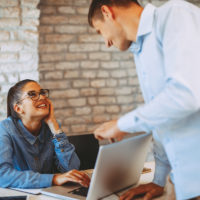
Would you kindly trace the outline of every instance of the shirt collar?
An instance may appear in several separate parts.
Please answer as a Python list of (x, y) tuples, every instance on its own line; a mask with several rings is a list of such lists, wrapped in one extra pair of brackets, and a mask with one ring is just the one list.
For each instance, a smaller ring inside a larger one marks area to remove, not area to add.
[(18, 124), (20, 129), (20, 132), (27, 141), (32, 145), (36, 142), (37, 138), (42, 144), (44, 142), (45, 126), (43, 121), (42, 124), (39, 135), (37, 136), (32, 135), (24, 126), (21, 120), (18, 120)]
[(130, 51), (134, 53), (138, 53), (141, 50), (143, 39), (142, 35), (143, 36), (152, 32), (153, 24), (154, 22), (155, 6), (154, 6), (150, 3), (146, 5), (141, 15), (141, 16), (138, 29), (137, 35), (136, 42), (132, 42), (131, 46), (129, 48)]

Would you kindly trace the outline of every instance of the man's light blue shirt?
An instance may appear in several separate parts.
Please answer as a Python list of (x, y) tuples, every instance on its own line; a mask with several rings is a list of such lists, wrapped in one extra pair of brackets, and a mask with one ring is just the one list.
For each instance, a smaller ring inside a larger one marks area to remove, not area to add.
[(166, 181), (166, 177), (172, 169), (174, 180), (177, 199), (187, 199), (200, 195), (200, 175), (199, 171), (200, 167), (200, 75), (200, 9), (197, 7), (183, 0), (171, 0), (162, 6), (157, 8), (150, 4), (145, 7), (141, 16), (136, 42), (131, 45), (130, 50), (134, 55), (139, 80), (144, 99), (146, 104), (121, 117), (118, 121), (118, 125), (121, 131), (130, 132), (130, 133), (142, 131), (153, 132), (155, 143), (155, 150), (156, 169), (154, 178), (154, 182), (164, 187)]

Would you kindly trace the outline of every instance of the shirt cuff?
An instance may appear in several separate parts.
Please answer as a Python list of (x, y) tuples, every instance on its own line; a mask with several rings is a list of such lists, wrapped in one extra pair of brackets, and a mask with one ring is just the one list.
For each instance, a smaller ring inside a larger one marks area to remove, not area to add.
[(166, 183), (166, 179), (171, 169), (170, 166), (162, 162), (158, 159), (155, 158), (155, 170), (153, 182), (154, 183), (162, 187), (164, 187)]
[(136, 124), (137, 119), (134, 114), (134, 111), (132, 111), (128, 113), (118, 119), (117, 124), (117, 125), (120, 130), (120, 131), (125, 132), (131, 133), (135, 132), (133, 127), (134, 127), (135, 122)]
[(139, 108), (137, 109), (132, 111), (126, 114), (118, 119), (117, 124), (118, 127), (120, 131), (129, 133), (142, 132), (150, 133), (153, 128), (148, 126), (142, 118), (142, 117), (139, 116)]
[(49, 187), (53, 186), (52, 185), (52, 181), (54, 176), (54, 174), (41, 174), (39, 180), (39, 182), (40, 188)]

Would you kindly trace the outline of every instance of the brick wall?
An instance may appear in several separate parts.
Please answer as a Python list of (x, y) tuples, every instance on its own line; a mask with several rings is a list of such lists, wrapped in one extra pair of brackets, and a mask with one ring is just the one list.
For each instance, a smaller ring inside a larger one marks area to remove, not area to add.
[(38, 32), (37, 27), (39, 23), (38, 17), (40, 12), (36, 7), (39, 1), (40, 0), (0, 0), (0, 120), (4, 119), (6, 115), (6, 101), (8, 89), (14, 84), (20, 80), (27, 78), (39, 79), (38, 66), (38, 52), (37, 48), (38, 42)]
[[(139, 88), (132, 55), (127, 52), (120, 52), (114, 48), (107, 49), (101, 37), (96, 34), (87, 24), (87, 16), (89, 0), (41, 0), (37, 10), (39, 0), (0, 0), (0, 120), (6, 118), (6, 98), (8, 90), (14, 83), (25, 78), (40, 79), (41, 84), (45, 87), (51, 89), (51, 97), (55, 105), (55, 112), (58, 118), (62, 123), (66, 132), (70, 134), (79, 134), (92, 132), (96, 126), (107, 120), (115, 119), (142, 103), (143, 101)], [(151, 2), (156, 5), (161, 5), (166, 0), (152, 0)], [(192, 0), (196, 5), (200, 6), (200, 0)], [(144, 5), (148, 2), (146, 0), (140, 2)], [(39, 16), (41, 10), (40, 22), (39, 26)], [(38, 66), (38, 54), (39, 56), (39, 69)], [(38, 49), (38, 41), (40, 45)]]
[(129, 52), (122, 53), (114, 48), (107, 49), (102, 38), (88, 26), (87, 17), (89, 0), (76, 0), (70, 1), (58, 0), (54, 1), (50, 0), (41, 0), (39, 7), (41, 11), (39, 33), (40, 31), (40, 43), (39, 47), (40, 61), (39, 67), (41, 84), (45, 87), (51, 89), (51, 97), (55, 106), (55, 112), (59, 120), (61, 120), (64, 130), (70, 134), (74, 134), (91, 133), (97, 126), (106, 121), (119, 118), (119, 116), (135, 107), (143, 101), (139, 91), (138, 82), (132, 56)]
[[(39, 28), (40, 38), (39, 52), (40, 58), (39, 68), (41, 84), (45, 87), (51, 89), (51, 97), (54, 103), (56, 116), (61, 122), (65, 131), (70, 134), (75, 134), (90, 133), (98, 126), (102, 123), (109, 120), (116, 119), (120, 116), (136, 107), (143, 102), (139, 87), (134, 64), (133, 57), (129, 52), (120, 52), (114, 48), (107, 49), (102, 38), (98, 35), (88, 26), (87, 19), (88, 7), (90, 0), (41, 0), (39, 7), (41, 11), (40, 24)], [(158, 6), (167, 1), (164, 0), (153, 0), (150, 2)], [(140, 1), (143, 5), (151, 1), (144, 0)], [(198, 4), (199, 0), (193, 2)]]

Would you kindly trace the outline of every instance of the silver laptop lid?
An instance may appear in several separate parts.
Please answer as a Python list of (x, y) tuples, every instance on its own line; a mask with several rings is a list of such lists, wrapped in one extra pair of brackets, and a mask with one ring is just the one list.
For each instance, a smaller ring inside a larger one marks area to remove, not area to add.
[(122, 140), (122, 141), (115, 143), (103, 146), (100, 147), (94, 171), (92, 177), (88, 194), (87, 200), (96, 200), (111, 194), (114, 192), (118, 191), (129, 186), (137, 183), (143, 168), (146, 156), (150, 142), (152, 138), (151, 134), (143, 134), (137, 136)]

